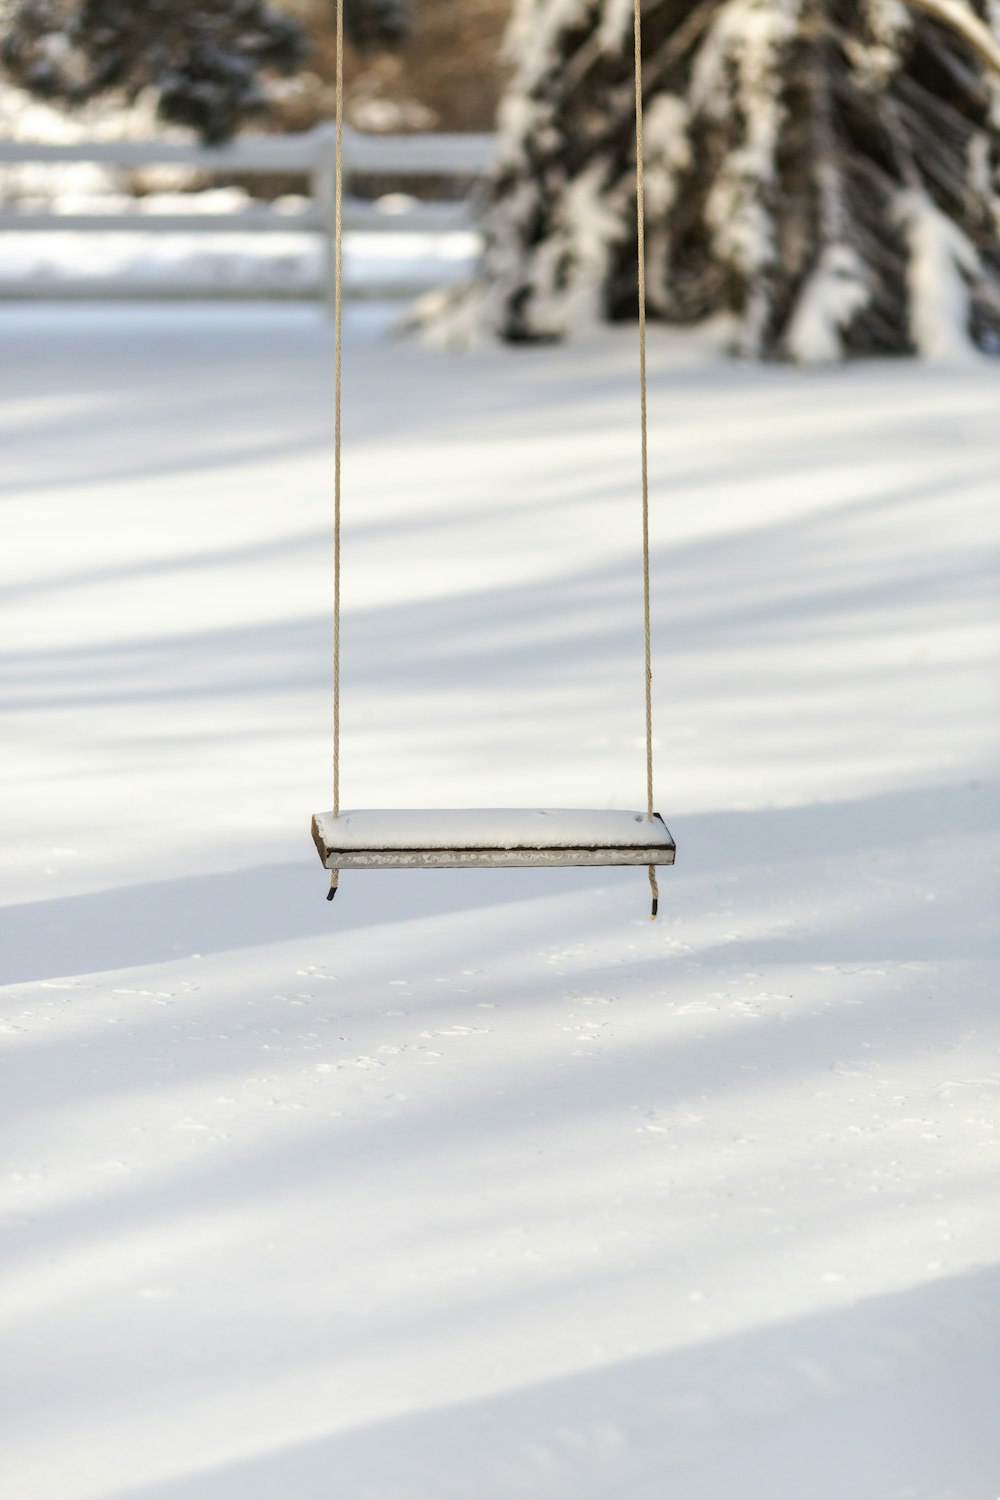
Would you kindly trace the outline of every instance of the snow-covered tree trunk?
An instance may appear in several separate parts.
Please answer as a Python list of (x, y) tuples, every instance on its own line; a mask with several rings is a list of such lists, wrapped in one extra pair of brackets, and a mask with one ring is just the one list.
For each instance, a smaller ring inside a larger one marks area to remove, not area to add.
[[(648, 294), (650, 315), (685, 324), (724, 312), (737, 318), (739, 348), (749, 356), (821, 361), (854, 354), (912, 352), (946, 356), (971, 347), (1000, 349), (1000, 195), (1000, 0), (642, 0), (646, 153)], [(481, 276), (457, 316), (516, 340), (557, 339), (589, 319), (633, 317), (637, 299), (631, 0), (516, 0), (507, 46), (515, 71), (501, 110), (499, 166), (487, 190), (486, 243)]]

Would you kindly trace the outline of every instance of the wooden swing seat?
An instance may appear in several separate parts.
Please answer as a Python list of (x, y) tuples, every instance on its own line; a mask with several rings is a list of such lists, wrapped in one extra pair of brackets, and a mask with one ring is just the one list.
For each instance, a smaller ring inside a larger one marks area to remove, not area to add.
[(640, 812), (555, 809), (372, 810), (316, 813), (312, 823), (313, 839), (326, 869), (493, 868), (624, 865), (639, 866), (674, 865), (676, 850), (674, 840), (658, 813), (651, 821)]
[(337, 71), (336, 108), (334, 287), (335, 335), (334, 381), (333, 716), (333, 811), (315, 814), (311, 832), (324, 866), (332, 873), (327, 901), (335, 897), (341, 869), (429, 869), (585, 866), (647, 866), (654, 919), (658, 909), (657, 867), (675, 864), (675, 842), (661, 817), (654, 812), (648, 457), (647, 452), (647, 390), (640, 0), (634, 0), (634, 31), (639, 344), (639, 370), (645, 704), (646, 812), (556, 809), (340, 810), (341, 495), (342, 235), (343, 169), (342, 161), (344, 0), (336, 0)]

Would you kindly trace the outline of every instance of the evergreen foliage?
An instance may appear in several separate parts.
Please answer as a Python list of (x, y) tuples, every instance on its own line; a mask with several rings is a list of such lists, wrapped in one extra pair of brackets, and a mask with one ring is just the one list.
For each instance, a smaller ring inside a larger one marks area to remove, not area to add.
[[(999, 347), (1000, 0), (644, 0), (642, 27), (646, 141), (648, 295), (650, 315), (685, 324), (725, 312), (739, 320), (738, 348), (749, 356), (821, 361), (853, 354), (912, 352), (950, 354), (973, 345), (992, 351)], [(507, 45), (516, 71), (502, 108), (500, 164), (487, 192), (487, 243), (481, 277), (460, 315), (516, 341), (560, 337), (589, 318), (634, 316), (636, 303), (632, 0), (517, 0)]]
[[(10, 0), (1, 10), (0, 59), (11, 79), (37, 96), (77, 105), (104, 94), (117, 92), (130, 101), (147, 88), (156, 92), (159, 116), (167, 122), (193, 127), (208, 143), (225, 140), (265, 104), (264, 82), (268, 73), (291, 74), (304, 64), (307, 52), (305, 33), (298, 20), (267, 0)], [(408, 0), (346, 0), (346, 25), (353, 44), (366, 49), (396, 45), (408, 33)]]

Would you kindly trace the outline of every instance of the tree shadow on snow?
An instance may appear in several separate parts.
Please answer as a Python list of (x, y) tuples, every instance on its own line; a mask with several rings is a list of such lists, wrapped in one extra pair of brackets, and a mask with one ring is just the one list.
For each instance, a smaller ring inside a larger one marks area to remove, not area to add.
[(995, 1492), (1000, 1442), (995, 1416), (1000, 1380), (1000, 1271), (991, 1267), (695, 1346), (621, 1362), (491, 1396), (415, 1413), (295, 1444), (266, 1448), (243, 1459), (166, 1480), (105, 1492), (102, 1500), (316, 1500), (470, 1500), (691, 1500), (881, 1500), (905, 1496), (985, 1500)]
[[(635, 890), (637, 914), (647, 901), (641, 869), (346, 872), (336, 902), (324, 900), (328, 881), (317, 859), (142, 883), (106, 891), (0, 908), (0, 984), (112, 971), (302, 938), (330, 937), (356, 929), (594, 889)], [(990, 824), (995, 795), (992, 789), (971, 785), (925, 789), (802, 807), (693, 815), (672, 827), (680, 847), (677, 868), (662, 873), (663, 924), (670, 923), (672, 906), (689, 917), (717, 881), (737, 882), (756, 897), (776, 885), (770, 908), (780, 910), (782, 868), (794, 863), (844, 864), (843, 882), (855, 882), (878, 857), (910, 849), (915, 870), (933, 855), (916, 853), (922, 847), (974, 835)], [(998, 938), (981, 905), (955, 889), (928, 906), (917, 891), (902, 902), (888, 922), (884, 910), (866, 913), (863, 903), (827, 921), (819, 912), (815, 927), (728, 942), (725, 951), (731, 961), (771, 962), (974, 959), (996, 950)], [(827, 899), (837, 885), (827, 878), (816, 899)]]

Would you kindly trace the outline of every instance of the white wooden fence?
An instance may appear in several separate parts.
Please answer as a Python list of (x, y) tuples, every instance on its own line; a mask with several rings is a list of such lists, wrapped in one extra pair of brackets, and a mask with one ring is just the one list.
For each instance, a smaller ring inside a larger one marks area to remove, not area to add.
[[(189, 142), (145, 141), (87, 141), (61, 145), (0, 140), (0, 165), (88, 163), (129, 169), (152, 165), (184, 166), (205, 173), (243, 174), (304, 173), (312, 186), (308, 206), (288, 213), (265, 205), (231, 213), (150, 213), (137, 209), (115, 213), (67, 213), (0, 207), (0, 232), (109, 232), (241, 234), (307, 232), (322, 236), (325, 243), (324, 294), (332, 288), (335, 131), (327, 124), (301, 134), (240, 136), (224, 146), (208, 147)], [(345, 181), (344, 227), (346, 231), (443, 233), (475, 227), (470, 201), (393, 203), (391, 212), (351, 195), (351, 182), (360, 176), (477, 179), (489, 168), (495, 147), (492, 134), (366, 135), (345, 127), (343, 148)], [(104, 295), (110, 290), (127, 295), (150, 295), (133, 287), (110, 288), (102, 281), (47, 281), (43, 295)], [(196, 288), (189, 282), (172, 286), (165, 281), (156, 283), (156, 295), (226, 295), (226, 287)], [(352, 292), (378, 291), (383, 295), (412, 289), (382, 283), (368, 288), (354, 279)], [(253, 289), (241, 285), (237, 295), (253, 295)], [(270, 288), (266, 295), (281, 295), (280, 289)], [(289, 294), (304, 295), (300, 287)]]

